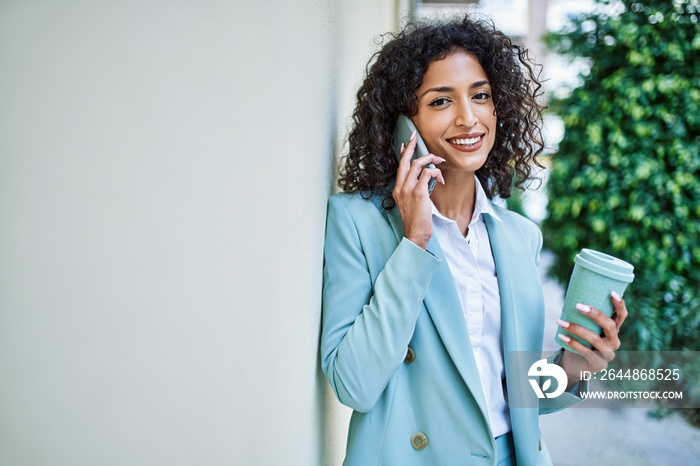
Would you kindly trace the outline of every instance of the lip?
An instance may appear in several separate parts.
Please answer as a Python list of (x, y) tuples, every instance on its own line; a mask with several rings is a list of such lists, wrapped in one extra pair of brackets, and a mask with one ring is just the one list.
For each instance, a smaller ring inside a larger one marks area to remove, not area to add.
[[(479, 150), (482, 146), (484, 142), (485, 138), (485, 133), (470, 133), (468, 134), (462, 134), (454, 136), (450, 138), (446, 141), (450, 146), (461, 152), (471, 152)], [(456, 139), (464, 139), (473, 138), (475, 137), (479, 137), (479, 140), (474, 144), (470, 146), (466, 146), (452, 143), (451, 140)]]
[(484, 135), (484, 133), (479, 133), (475, 132), (473, 133), (464, 133), (458, 134), (447, 138), (445, 138), (449, 140), (454, 139), (465, 139), (470, 138), (479, 137)]

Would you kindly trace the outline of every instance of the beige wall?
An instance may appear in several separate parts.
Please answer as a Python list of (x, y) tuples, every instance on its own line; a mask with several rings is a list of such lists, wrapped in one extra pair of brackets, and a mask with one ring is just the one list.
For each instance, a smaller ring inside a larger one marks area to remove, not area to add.
[(338, 464), (343, 452), (347, 411), (340, 410), (318, 368), (322, 248), (326, 198), (332, 189), (332, 155), (347, 117), (348, 103), (377, 33), (393, 27), (396, 9), (394, 0), (346, 2), (328, 0), (270, 1), (56, 1), (0, 2), (0, 336), (0, 464), (29, 466), (158, 465), (293, 465)]

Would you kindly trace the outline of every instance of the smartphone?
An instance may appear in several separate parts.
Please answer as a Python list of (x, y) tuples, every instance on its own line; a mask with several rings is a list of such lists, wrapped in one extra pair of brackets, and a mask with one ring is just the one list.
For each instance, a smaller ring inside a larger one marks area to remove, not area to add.
[[(408, 145), (409, 140), (414, 131), (416, 131), (417, 143), (413, 154), (412, 159), (416, 159), (429, 153), (425, 144), (411, 119), (404, 115), (400, 115), (394, 132), (395, 151), (399, 161), (401, 157), (401, 147), (402, 143)], [(435, 177), (432, 177), (428, 183), (429, 194), (431, 194), (437, 181)], [(435, 168), (434, 163), (430, 163), (426, 166), (429, 168)]]

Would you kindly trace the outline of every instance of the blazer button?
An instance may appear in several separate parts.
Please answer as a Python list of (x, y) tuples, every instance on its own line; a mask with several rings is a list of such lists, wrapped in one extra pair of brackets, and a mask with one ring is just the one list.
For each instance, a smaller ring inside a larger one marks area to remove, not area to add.
[(411, 443), (414, 448), (418, 450), (422, 450), (427, 446), (428, 442), (427, 436), (424, 434), (420, 432), (414, 434), (411, 438)]
[(410, 347), (409, 348), (408, 346), (407, 351), (404, 361), (405, 362), (409, 364), (411, 364), (415, 359), (415, 354), (414, 350)]

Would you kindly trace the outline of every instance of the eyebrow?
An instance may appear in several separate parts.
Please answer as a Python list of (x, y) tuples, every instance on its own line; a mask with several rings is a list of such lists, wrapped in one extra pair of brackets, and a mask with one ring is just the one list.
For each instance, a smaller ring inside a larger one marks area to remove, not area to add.
[[(444, 86), (439, 86), (441, 87), (436, 87), (428, 89), (423, 93), (422, 93), (420, 97), (424, 96), (430, 92), (450, 92), (454, 91), (454, 87)], [(477, 81), (470, 85), (470, 89), (490, 84), (488, 80), (484, 80), (482, 81)]]

